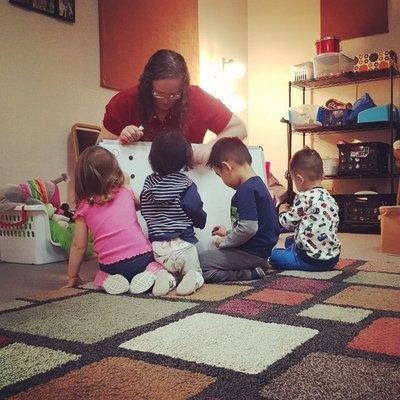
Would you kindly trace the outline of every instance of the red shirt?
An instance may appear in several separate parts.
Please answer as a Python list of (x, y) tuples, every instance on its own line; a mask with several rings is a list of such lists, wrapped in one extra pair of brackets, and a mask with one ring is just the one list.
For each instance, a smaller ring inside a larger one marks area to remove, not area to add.
[[(226, 127), (232, 116), (232, 112), (219, 100), (208, 94), (197, 86), (190, 85), (188, 92), (188, 106), (186, 118), (184, 125), (184, 134), (191, 143), (202, 143), (207, 130), (210, 130), (217, 134), (219, 133)], [(139, 126), (144, 124), (139, 120), (138, 111), (138, 86), (133, 87), (120, 92), (113, 97), (107, 105), (103, 123), (104, 127), (113, 134), (120, 135), (121, 131), (128, 125), (132, 125)], [(164, 121), (160, 121), (155, 114), (149, 126), (144, 130), (144, 134), (140, 141), (151, 141), (160, 133), (177, 127), (177, 117), (174, 112), (174, 108), (172, 108)]]

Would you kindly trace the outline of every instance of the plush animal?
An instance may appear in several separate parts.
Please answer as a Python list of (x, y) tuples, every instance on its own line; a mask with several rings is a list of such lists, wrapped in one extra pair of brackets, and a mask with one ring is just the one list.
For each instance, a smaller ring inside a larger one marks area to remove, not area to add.
[(393, 144), (393, 153), (395, 160), (396, 165), (399, 169), (400, 167), (400, 140), (396, 140)]
[(55, 208), (56, 212), (60, 207), (61, 204), (58, 183), (67, 180), (67, 175), (63, 172), (59, 178), (49, 181), (45, 181), (38, 179), (29, 180), (18, 185), (8, 185), (4, 188), (0, 188), (0, 215), (1, 215), (21, 204), (31, 205), (50, 204)]

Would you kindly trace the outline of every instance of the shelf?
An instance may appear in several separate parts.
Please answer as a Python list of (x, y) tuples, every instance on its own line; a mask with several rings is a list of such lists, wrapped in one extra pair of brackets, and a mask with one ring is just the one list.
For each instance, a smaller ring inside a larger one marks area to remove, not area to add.
[[(345, 74), (339, 76), (315, 79), (300, 81), (292, 81), (291, 86), (299, 89), (314, 89), (338, 86), (351, 84), (372, 81), (382, 80), (386, 79), (390, 79), (390, 69), (384, 69), (382, 70), (378, 70), (362, 72), (357, 73), (349, 72)], [(392, 68), (393, 73), (393, 77), (397, 77), (400, 75), (399, 71)]]
[[(314, 135), (327, 134), (334, 134), (340, 133), (369, 131), (380, 130), (390, 130), (390, 122), (372, 122), (368, 123), (355, 124), (348, 126), (326, 127), (320, 127), (312, 129), (302, 130), (293, 130), (293, 133), (298, 134)], [(398, 129), (400, 125), (399, 123), (393, 122), (392, 124), (394, 130)]]
[[(386, 175), (373, 175), (365, 176), (367, 175), (348, 176), (328, 175), (324, 175), (324, 180), (332, 180), (351, 179), (357, 180), (362, 179), (390, 179), (392, 175), (388, 174), (384, 174)], [(399, 177), (400, 175), (399, 173), (395, 173), (394, 172), (393, 177)]]

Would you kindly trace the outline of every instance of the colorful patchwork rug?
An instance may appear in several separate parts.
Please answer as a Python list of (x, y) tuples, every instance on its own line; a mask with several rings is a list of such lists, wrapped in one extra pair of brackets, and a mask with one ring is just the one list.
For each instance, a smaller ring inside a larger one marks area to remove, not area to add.
[(163, 298), (155, 298), (150, 295), (109, 295), (94, 289), (90, 284), (74, 289), (62, 289), (0, 304), (0, 398), (25, 399), (189, 399), (207, 400), (240, 399), (306, 400), (319, 399), (400, 399), (400, 262), (366, 262), (354, 260), (341, 260), (336, 270), (329, 272), (308, 273), (299, 271), (271, 272), (262, 281), (206, 285), (192, 296), (178, 297), (173, 293)]

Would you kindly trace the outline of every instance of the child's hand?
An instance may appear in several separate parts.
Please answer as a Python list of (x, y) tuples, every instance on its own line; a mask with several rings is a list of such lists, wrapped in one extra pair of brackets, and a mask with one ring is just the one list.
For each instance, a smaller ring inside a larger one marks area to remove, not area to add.
[(65, 287), (69, 288), (73, 288), (83, 284), (83, 283), (80, 277), (78, 276), (74, 277), (70, 277), (69, 276), (68, 283)]
[(216, 236), (225, 237), (227, 234), (227, 230), (225, 226), (221, 225), (217, 226), (215, 226), (212, 230), (212, 236)]
[(218, 249), (220, 245), (223, 241), (224, 240), (223, 237), (218, 237), (214, 239), (214, 244)]
[(284, 203), (279, 206), (279, 213), (288, 212), (291, 208), (291, 207), (288, 203)]

